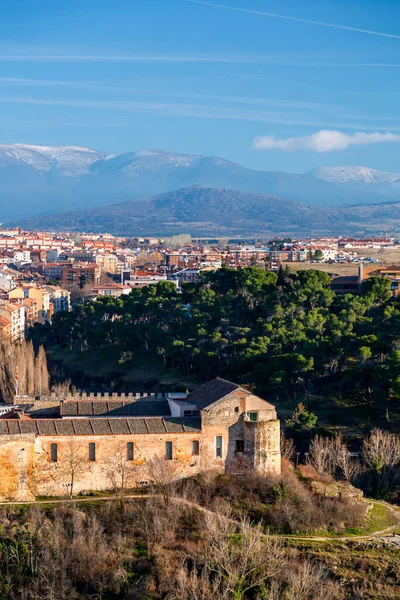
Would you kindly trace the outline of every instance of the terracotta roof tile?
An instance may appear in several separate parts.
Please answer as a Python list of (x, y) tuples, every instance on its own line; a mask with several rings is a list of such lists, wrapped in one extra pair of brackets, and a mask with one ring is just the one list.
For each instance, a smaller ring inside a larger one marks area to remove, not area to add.
[(165, 419), (164, 420), (165, 426), (167, 430), (168, 433), (180, 433), (184, 432), (181, 418), (177, 417), (170, 417)]
[(241, 387), (239, 385), (229, 382), (220, 378), (216, 378), (198, 388), (189, 394), (185, 400), (196, 405), (200, 409), (205, 409)]
[(121, 418), (121, 419), (117, 418), (119, 419), (109, 419), (109, 422), (110, 428), (113, 434), (130, 434), (130, 432), (126, 419)]
[(112, 433), (109, 423), (109, 419), (103, 419), (99, 418), (101, 419), (91, 419), (90, 422), (91, 426), (93, 430), (96, 435), (108, 435)]
[(141, 418), (128, 418), (127, 421), (129, 425), (130, 430), (135, 434), (147, 434), (148, 430), (145, 423), (145, 420)]

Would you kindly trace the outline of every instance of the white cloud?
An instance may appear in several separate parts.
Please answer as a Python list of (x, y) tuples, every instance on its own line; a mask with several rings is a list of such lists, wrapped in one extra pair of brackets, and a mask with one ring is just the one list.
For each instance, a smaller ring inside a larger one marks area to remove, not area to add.
[(273, 136), (265, 136), (256, 138), (253, 143), (253, 148), (257, 149), (266, 150), (279, 149), (287, 152), (299, 150), (306, 150), (321, 153), (326, 152), (343, 150), (353, 145), (359, 145), (372, 144), (384, 142), (395, 142), (400, 141), (400, 135), (396, 135), (391, 133), (368, 133), (358, 132), (350, 135), (339, 131), (329, 130), (322, 130), (309, 136), (288, 138), (286, 139), (277, 139)]

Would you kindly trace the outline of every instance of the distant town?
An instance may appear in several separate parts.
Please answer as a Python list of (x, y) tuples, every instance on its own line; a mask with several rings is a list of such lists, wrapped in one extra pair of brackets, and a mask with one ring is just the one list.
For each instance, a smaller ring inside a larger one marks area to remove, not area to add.
[[(166, 280), (173, 281), (179, 290), (183, 282), (197, 282), (203, 272), (226, 268), (236, 269), (253, 266), (276, 272), (283, 268), (321, 268), (331, 274), (331, 288), (337, 293), (358, 293), (361, 283), (370, 276), (385, 276), (391, 280), (391, 290), (393, 297), (397, 296), (400, 282), (400, 241), (393, 238), (374, 238), (368, 239), (338, 238), (250, 240), (206, 239), (192, 240), (188, 234), (166, 239), (147, 237), (124, 238), (107, 234), (28, 232), (18, 229), (0, 229), (0, 330), (2, 335), (14, 341), (24, 339), (26, 331), (36, 323), (51, 322), (54, 314), (60, 311), (69, 311), (73, 304), (95, 299), (100, 296), (118, 297), (136, 288), (153, 285)], [(398, 266), (382, 264), (384, 255), (395, 256), (399, 254)]]

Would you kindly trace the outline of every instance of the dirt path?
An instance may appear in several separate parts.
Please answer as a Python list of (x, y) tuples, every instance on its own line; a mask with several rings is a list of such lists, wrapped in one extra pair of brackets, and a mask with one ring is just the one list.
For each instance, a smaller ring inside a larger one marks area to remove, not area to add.
[[(360, 534), (349, 536), (340, 537), (320, 536), (303, 536), (274, 534), (272, 537), (294, 541), (310, 541), (331, 542), (336, 541), (343, 542), (354, 541), (367, 542), (379, 537), (389, 536), (396, 530), (400, 523), (400, 510), (393, 506), (383, 501), (378, 501), (375, 503), (384, 506), (392, 513), (395, 518), (395, 523), (391, 526), (382, 530), (373, 532), (368, 534)], [(39, 505), (74, 504), (109, 501), (115, 501), (116, 497), (112, 495), (97, 497), (67, 498), (47, 500), (41, 500), (21, 502), (0, 502), (0, 506), (27, 505)], [(170, 500), (185, 504), (204, 513), (214, 514), (214, 512), (195, 502), (179, 497), (174, 497)], [(124, 500), (141, 500), (150, 498), (161, 497), (160, 495), (147, 493), (148, 494), (128, 494), (123, 497)], [(233, 519), (228, 519), (233, 523), (238, 523)]]

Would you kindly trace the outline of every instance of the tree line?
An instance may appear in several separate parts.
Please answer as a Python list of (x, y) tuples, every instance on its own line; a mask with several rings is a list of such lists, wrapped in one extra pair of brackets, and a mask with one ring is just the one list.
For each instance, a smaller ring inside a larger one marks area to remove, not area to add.
[(35, 350), (32, 341), (25, 341), (18, 343), (13, 343), (6, 339), (0, 338), (0, 398), (5, 402), (12, 403), (15, 395), (24, 395), (37, 396), (49, 394), (49, 375), (47, 365), (47, 359), (43, 346), (39, 346), (36, 352)]
[(306, 270), (293, 274), (283, 269), (277, 274), (253, 267), (235, 270), (227, 268), (203, 273), (199, 282), (184, 284), (181, 294), (171, 282), (164, 282), (132, 291), (129, 295), (113, 298), (101, 297), (94, 301), (74, 306), (73, 311), (57, 313), (51, 325), (37, 326), (30, 333), (37, 346), (42, 340), (47, 348), (55, 345), (80, 353), (109, 349), (108, 361), (115, 360), (115, 369), (126, 369), (142, 361), (156, 362), (167, 370), (179, 370), (186, 379), (193, 377), (204, 381), (218, 375), (237, 381), (265, 397), (285, 397), (292, 399), (316, 389), (329, 388), (331, 393), (355, 392), (367, 401), (374, 395), (385, 397), (400, 395), (400, 302), (391, 298), (389, 279), (371, 278), (364, 283), (361, 295), (335, 295), (331, 289), (329, 276), (322, 271)]

